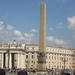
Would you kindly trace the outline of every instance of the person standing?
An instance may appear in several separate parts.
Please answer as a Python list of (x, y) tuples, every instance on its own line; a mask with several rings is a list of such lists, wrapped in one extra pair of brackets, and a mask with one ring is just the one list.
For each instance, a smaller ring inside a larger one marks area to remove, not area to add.
[(0, 75), (6, 75), (5, 71), (2, 69), (0, 69)]

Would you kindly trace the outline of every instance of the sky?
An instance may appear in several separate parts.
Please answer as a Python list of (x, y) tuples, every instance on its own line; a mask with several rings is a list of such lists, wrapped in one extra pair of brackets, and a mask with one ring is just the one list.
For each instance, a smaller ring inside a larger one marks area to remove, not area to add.
[[(38, 44), (39, 42), (39, 36), (40, 20), (40, 5), (42, 1), (43, 0), (0, 0), (0, 44), (3, 43), (10, 43), (15, 39), (18, 43), (27, 44)], [(56, 46), (54, 45), (61, 46), (67, 48), (75, 48), (75, 0), (44, 0), (46, 4), (46, 42), (47, 46)]]

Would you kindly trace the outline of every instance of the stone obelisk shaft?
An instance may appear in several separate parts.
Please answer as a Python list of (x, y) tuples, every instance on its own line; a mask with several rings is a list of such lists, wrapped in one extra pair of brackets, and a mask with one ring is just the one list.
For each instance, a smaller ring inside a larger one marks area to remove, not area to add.
[(41, 3), (40, 12), (40, 29), (39, 42), (39, 51), (42, 52), (46, 52), (46, 6), (45, 2), (43, 2)]
[(39, 53), (38, 58), (38, 71), (44, 72), (45, 70), (46, 72), (46, 55), (45, 57), (46, 51), (46, 5), (44, 1), (41, 3), (40, 14), (40, 27), (39, 40), (39, 51), (38, 55)]

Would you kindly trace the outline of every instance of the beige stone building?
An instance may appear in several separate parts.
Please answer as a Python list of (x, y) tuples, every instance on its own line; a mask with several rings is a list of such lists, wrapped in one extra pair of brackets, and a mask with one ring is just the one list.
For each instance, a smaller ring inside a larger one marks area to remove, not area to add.
[[(0, 66), (1, 68), (6, 67), (13, 68), (11, 67), (24, 68), (38, 68), (38, 61), (37, 63), (38, 59), (37, 57), (39, 49), (38, 44), (21, 44), (16, 42), (16, 40), (13, 41), (13, 42), (9, 44), (10, 43), (6, 44), (3, 44), (5, 43), (0, 44)], [(46, 51), (47, 57), (46, 62), (47, 60), (46, 67), (46, 68), (51, 69), (51, 68), (58, 69), (64, 69), (64, 65), (65, 67), (65, 69), (75, 69), (75, 49), (70, 49), (57, 46), (46, 46)], [(65, 58), (65, 62), (64, 60)]]

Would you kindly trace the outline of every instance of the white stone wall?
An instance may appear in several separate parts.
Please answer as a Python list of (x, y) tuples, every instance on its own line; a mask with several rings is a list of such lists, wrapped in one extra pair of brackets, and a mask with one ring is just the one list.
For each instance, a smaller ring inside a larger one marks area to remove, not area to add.
[[(75, 55), (74, 50), (75, 52), (74, 48), (73, 50), (71, 49), (69, 49), (61, 47), (62, 48), (58, 47), (52, 46), (54, 47), (50, 46), (47, 46), (46, 49), (47, 55), (47, 57), (46, 62), (47, 60), (46, 67), (49, 68), (57, 68), (62, 69), (62, 68), (64, 64), (64, 62), (61, 62), (63, 61), (59, 58), (64, 58), (65, 56), (65, 59), (68, 59), (66, 63), (65, 62), (66, 68), (73, 69), (75, 69)], [(16, 64), (17, 68), (37, 68), (38, 65), (37, 60), (38, 62), (37, 55), (37, 54), (39, 50), (37, 49), (39, 49), (38, 46), (39, 45), (33, 44), (35, 45), (32, 44), (28, 44), (30, 45), (25, 45), (25, 49), (21, 48), (12, 48), (10, 47), (9, 51), (10, 49), (10, 53), (16, 53), (16, 61), (13, 62), (17, 62), (17, 66)], [(0, 67), (3, 68), (3, 63), (2, 65), (3, 60), (2, 59), (4, 56), (1, 54), (6, 53), (5, 57), (6, 56), (5, 58), (7, 60), (5, 62), (5, 66), (8, 67), (8, 53), (7, 52), (8, 48), (6, 47), (7, 48), (4, 47), (0, 48)], [(11, 67), (12, 63), (10, 63), (10, 64), (10, 69), (12, 66)], [(28, 57), (26, 60), (26, 55), (28, 55)], [(33, 54), (33, 58), (32, 60), (32, 56)], [(28, 63), (26, 61), (27, 59)], [(12, 62), (11, 60), (10, 62)], [(12, 58), (11, 59), (12, 61)]]

